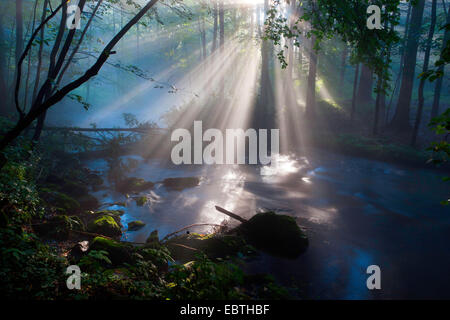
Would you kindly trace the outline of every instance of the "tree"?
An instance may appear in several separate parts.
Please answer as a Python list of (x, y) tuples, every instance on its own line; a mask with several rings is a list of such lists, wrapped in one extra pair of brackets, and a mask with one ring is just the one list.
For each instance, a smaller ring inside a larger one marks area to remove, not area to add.
[[(92, 66), (85, 71), (84, 74), (62, 87), (57, 89), (48, 91), (47, 88), (51, 88), (52, 80), (47, 78), (35, 102), (32, 107), (27, 113), (19, 107), (21, 116), (14, 127), (5, 133), (0, 142), (0, 151), (2, 151), (29, 126), (35, 120), (53, 106), (64, 98), (68, 94), (72, 91), (88, 81), (93, 77), (96, 76), (110, 56), (110, 55), (116, 53), (112, 50), (119, 41), (159, 0), (151, 0), (141, 7), (139, 11), (108, 43), (104, 48)], [(63, 8), (67, 3), (63, 0), (61, 3), (45, 21), (39, 25), (30, 38), (25, 49), (20, 58), (18, 65), (18, 74), (19, 74), (21, 64), (28, 53), (34, 40), (41, 29), (48, 21), (54, 17), (59, 10)], [(69, 49), (73, 36), (69, 39), (70, 30), (60, 54), (56, 63), (56, 69), (60, 68)], [(3, 154), (0, 165), (1, 168), (6, 162)], [(43, 93), (49, 94), (45, 99), (39, 98), (40, 95), (44, 97), (47, 96)], [(18, 86), (16, 86), (16, 94), (18, 91)], [(81, 0), (80, 3), (86, 2)]]
[(418, 0), (412, 10), (411, 19), (406, 48), (401, 86), (395, 114), (391, 122), (391, 127), (397, 130), (404, 131), (411, 129), (410, 122), (410, 108), (413, 85), (419, 40), (421, 28), (425, 0)]
[[(437, 0), (432, 0), (431, 19), (429, 30), (425, 46), (425, 53), (422, 71), (422, 73), (426, 73), (428, 71), (428, 67), (430, 56), (432, 43), (436, 22), (436, 8)], [(418, 132), (422, 117), (424, 102), (424, 96), (423, 92), (424, 92), (425, 81), (426, 81), (425, 77), (421, 77), (419, 86), (418, 91), (418, 108), (411, 141), (411, 146), (415, 146)]]

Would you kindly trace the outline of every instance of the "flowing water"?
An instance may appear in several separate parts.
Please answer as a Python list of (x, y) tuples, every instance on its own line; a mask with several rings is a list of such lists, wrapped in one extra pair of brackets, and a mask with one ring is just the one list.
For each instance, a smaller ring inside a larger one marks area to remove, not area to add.
[[(440, 205), (440, 201), (446, 199), (450, 192), (449, 185), (441, 180), (441, 174), (437, 171), (404, 167), (386, 163), (316, 151), (305, 157), (282, 156), (277, 159), (277, 167), (244, 166), (171, 166), (157, 159), (143, 160), (129, 175), (157, 182), (169, 177), (202, 177), (199, 186), (178, 191), (169, 191), (160, 183), (146, 193), (148, 201), (143, 207), (137, 206), (133, 198), (128, 198), (110, 189), (97, 191), (96, 195), (104, 204), (127, 201), (127, 207), (105, 204), (104, 208), (123, 209), (127, 212), (121, 217), (125, 229), (129, 221), (140, 220), (146, 223), (145, 227), (137, 231), (123, 233), (123, 239), (135, 242), (144, 242), (151, 231), (158, 228), (160, 237), (193, 223), (206, 223), (219, 224), (230, 218), (215, 210), (214, 206), (219, 205), (247, 219), (259, 211), (272, 210), (295, 217), (299, 225), (305, 229), (310, 241), (308, 251), (295, 260), (284, 259), (262, 254), (243, 266), (248, 272), (264, 272), (272, 274), (282, 283), (288, 286), (297, 286), (302, 293), (313, 299), (429, 298), (450, 298), (447, 288), (450, 284), (450, 278), (445, 275), (450, 269), (450, 208)], [(366, 268), (373, 264), (381, 267), (381, 290), (368, 290), (366, 286)], [(106, 162), (101, 159), (87, 162), (89, 168), (105, 172)], [(204, 232), (210, 231), (211, 227), (193, 227), (191, 231)], [(232, 226), (236, 221), (228, 221)]]

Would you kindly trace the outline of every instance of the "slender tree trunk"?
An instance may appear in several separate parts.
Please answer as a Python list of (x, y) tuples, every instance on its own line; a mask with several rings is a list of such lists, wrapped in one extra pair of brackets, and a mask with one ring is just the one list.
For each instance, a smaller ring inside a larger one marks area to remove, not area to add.
[[(431, 118), (435, 117), (439, 115), (439, 107), (440, 97), (443, 80), (444, 76), (442, 76), (437, 79), (436, 78), (436, 83), (434, 92), (433, 105), (432, 103)], [(445, 48), (448, 41), (450, 41), (450, 32), (448, 28), (446, 28), (444, 33), (444, 37), (441, 49), (441, 52), (440, 59), (443, 59), (444, 52), (444, 48)], [(446, 24), (450, 24), (450, 11), (449, 9), (447, 13)], [(438, 71), (443, 73), (444, 71), (444, 65), (442, 65), (438, 67)]]
[(391, 122), (391, 126), (396, 129), (402, 131), (410, 130), (410, 106), (413, 86), (419, 39), (422, 21), (425, 0), (418, 0), (416, 5), (412, 9), (410, 28), (407, 41), (404, 64), (400, 91), (395, 114)]
[[(42, 65), (42, 60), (43, 48), (44, 42), (43, 42), (45, 31), (45, 26), (42, 26), (42, 28), (40, 31), (40, 41), (38, 55), (38, 63), (36, 72), (36, 76), (32, 95), (32, 100), (31, 102), (32, 106), (35, 102), (35, 100), (37, 95), (37, 91), (39, 86), (41, 69)], [(44, 0), (43, 11), (42, 13), (41, 24), (45, 21), (46, 17), (46, 14), (49, 0)]]
[(358, 81), (360, 65), (358, 62), (355, 69), (355, 72), (353, 86), (353, 93), (352, 100), (351, 113), (350, 117), (353, 122), (355, 114), (356, 108), (356, 98)]
[(318, 56), (316, 51), (314, 47), (316, 40), (315, 34), (311, 38), (310, 44), (309, 67), (307, 87), (306, 104), (306, 108), (305, 113), (306, 117), (311, 119), (315, 117), (316, 93), (315, 95), (317, 67)]
[[(6, 81), (7, 74), (5, 61), (6, 61), (4, 53), (5, 43), (3, 28), (3, 16), (0, 16), (0, 94), (2, 98), (3, 96), (4, 101), (9, 101), (8, 98), (8, 93)], [(0, 114), (5, 115), (7, 115), (8, 112), (6, 104), (0, 109)]]
[(217, 42), (218, 24), (218, 11), (217, 0), (212, 0), (214, 1), (213, 6), (213, 36), (212, 49), (212, 53), (216, 50), (217, 46)]
[(356, 99), (357, 103), (368, 103), (372, 101), (372, 97), (373, 77), (373, 70), (372, 70), (368, 67), (362, 63), (361, 74), (359, 82), (358, 90)]
[[(347, 43), (344, 43), (344, 47), (342, 52), (341, 61), (340, 78), (339, 76), (340, 85), (341, 89), (342, 89), (344, 85), (344, 81), (346, 65), (346, 61), (348, 53), (348, 48)], [(342, 93), (342, 90), (341, 91)]]
[[(432, 0), (431, 19), (430, 26), (426, 43), (424, 60), (423, 65), (422, 72), (426, 72), (428, 69), (429, 60), (431, 51), (431, 47), (434, 34), (435, 27), (436, 21), (436, 12), (437, 0)], [(412, 135), (411, 146), (415, 146), (416, 142), (420, 124), (422, 118), (424, 102), (424, 97), (423, 93), (426, 79), (423, 76), (420, 81), (418, 92), (418, 106), (417, 113)]]

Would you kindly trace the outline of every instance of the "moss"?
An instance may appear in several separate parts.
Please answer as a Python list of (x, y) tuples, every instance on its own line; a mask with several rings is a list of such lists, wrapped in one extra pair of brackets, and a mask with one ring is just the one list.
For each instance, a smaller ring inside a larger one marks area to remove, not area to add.
[(135, 221), (132, 221), (128, 223), (128, 231), (135, 231), (140, 229), (145, 226), (145, 223), (139, 220)]
[(64, 210), (68, 212), (74, 212), (80, 209), (80, 203), (76, 200), (64, 193), (53, 190), (46, 188), (42, 188), (40, 192), (41, 197), (48, 203), (53, 206)]
[(91, 232), (105, 235), (110, 236), (120, 236), (122, 233), (121, 229), (117, 223), (114, 218), (108, 215), (103, 215), (90, 223), (89, 223), (88, 227), (88, 231)]
[(105, 209), (107, 210), (101, 210), (93, 212), (92, 214), (97, 215), (109, 215), (114, 217), (118, 217), (122, 216), (125, 212), (124, 210), (111, 210)]
[(168, 178), (164, 179), (162, 183), (167, 189), (171, 190), (180, 191), (187, 188), (190, 188), (198, 186), (201, 180), (197, 177), (180, 177), (178, 178)]
[(141, 206), (145, 205), (147, 201), (147, 197), (143, 196), (139, 197), (138, 197), (135, 199), (137, 206)]
[(251, 244), (257, 248), (274, 255), (290, 258), (295, 258), (305, 251), (308, 245), (308, 239), (304, 233), (297, 224), (294, 218), (286, 215), (279, 215), (273, 212), (266, 212), (264, 213), (259, 213), (254, 216), (248, 221), (242, 224), (236, 229), (238, 233), (243, 235), (247, 240)]
[(154, 183), (149, 181), (145, 181), (144, 179), (134, 177), (130, 177), (124, 179), (118, 183), (117, 183), (116, 187), (117, 191), (118, 191), (124, 194), (129, 193), (136, 193), (144, 191), (150, 189), (154, 186)]
[(45, 223), (36, 225), (34, 230), (42, 236), (51, 238), (55, 238), (60, 240), (67, 239), (71, 230), (81, 231), (85, 231), (85, 226), (81, 219), (76, 216), (59, 215), (53, 217)]
[(144, 246), (152, 248), (156, 248), (160, 246), (159, 236), (158, 234), (158, 230), (153, 230), (150, 234), (146, 241), (146, 245)]
[(102, 237), (95, 237), (90, 246), (88, 251), (96, 250), (97, 251), (103, 250), (108, 252), (109, 259), (110, 259), (113, 265), (117, 265), (125, 263), (132, 263), (132, 255), (133, 249), (131, 245), (112, 240)]

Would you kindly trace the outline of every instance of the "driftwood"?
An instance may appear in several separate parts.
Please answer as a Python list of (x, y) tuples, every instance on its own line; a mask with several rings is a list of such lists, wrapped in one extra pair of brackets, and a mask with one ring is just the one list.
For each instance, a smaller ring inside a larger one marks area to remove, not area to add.
[(247, 222), (247, 220), (225, 209), (221, 207), (217, 206), (215, 206), (216, 210), (229, 216), (243, 223)]
[(162, 242), (171, 236), (176, 234), (182, 231), (195, 226), (204, 226), (208, 225), (213, 226), (220, 226), (218, 227), (222, 226), (218, 224), (206, 223), (199, 223), (197, 224), (192, 224), (184, 227), (176, 231), (166, 235), (161, 241)]

